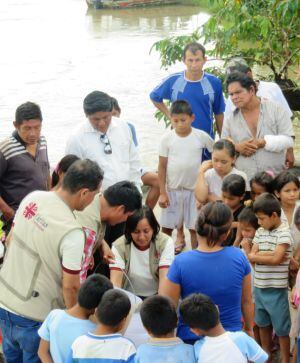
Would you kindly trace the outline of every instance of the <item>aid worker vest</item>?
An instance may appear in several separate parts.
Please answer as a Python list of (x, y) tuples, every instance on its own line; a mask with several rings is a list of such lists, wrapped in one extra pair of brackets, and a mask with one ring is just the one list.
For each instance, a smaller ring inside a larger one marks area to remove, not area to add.
[(9, 310), (17, 314), (32, 320), (43, 321), (49, 312), (55, 308), (64, 308), (62, 289), (62, 257), (60, 253), (60, 245), (64, 237), (73, 230), (82, 230), (69, 206), (54, 192), (47, 192), (37, 191), (28, 195), (21, 203), (15, 217), (11, 239), (0, 274), (0, 303)]
[[(150, 246), (149, 257), (149, 263), (150, 271), (154, 279), (157, 283), (159, 279), (159, 264), (160, 258), (165, 248), (167, 242), (170, 237), (162, 232), (159, 232), (154, 242), (151, 242)], [(125, 264), (125, 272), (128, 274), (130, 266), (131, 243), (126, 243), (126, 239), (125, 236), (122, 236), (113, 243), (113, 245), (117, 250), (120, 256), (123, 260)], [(127, 290), (129, 284), (125, 276), (123, 276), (122, 288)]]

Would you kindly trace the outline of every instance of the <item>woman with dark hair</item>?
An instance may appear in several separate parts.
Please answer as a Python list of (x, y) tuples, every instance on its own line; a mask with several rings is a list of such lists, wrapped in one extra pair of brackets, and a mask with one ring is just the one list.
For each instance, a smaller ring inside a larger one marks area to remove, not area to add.
[(64, 156), (57, 165), (52, 174), (51, 181), (51, 189), (55, 189), (56, 190), (61, 185), (64, 175), (72, 164), (76, 161), (80, 159), (80, 158), (75, 155), (71, 154), (67, 154), (69, 155)]
[[(230, 230), (233, 218), (230, 208), (221, 201), (207, 203), (200, 211), (196, 227), (198, 238), (198, 249), (182, 253), (176, 257), (169, 270), (168, 274), (161, 287), (160, 293), (171, 298), (177, 306), (180, 298), (184, 298), (193, 293), (200, 293), (208, 295), (219, 308), (221, 322), (225, 329), (232, 332), (242, 330), (242, 314), (244, 319), (244, 330), (253, 337), (253, 304), (251, 294), (251, 269), (246, 257), (240, 249), (233, 247), (224, 247), (223, 243), (226, 239)], [(178, 336), (187, 343), (194, 344), (199, 339), (180, 319), (177, 332)]]
[(127, 219), (125, 230), (125, 234), (113, 243), (112, 250), (115, 256), (115, 263), (110, 265), (110, 278), (115, 287), (121, 287), (130, 291), (143, 298), (156, 294), (158, 292), (161, 283), (165, 277), (174, 258), (174, 243), (172, 238), (159, 231), (160, 227), (152, 210), (148, 206), (144, 206)]

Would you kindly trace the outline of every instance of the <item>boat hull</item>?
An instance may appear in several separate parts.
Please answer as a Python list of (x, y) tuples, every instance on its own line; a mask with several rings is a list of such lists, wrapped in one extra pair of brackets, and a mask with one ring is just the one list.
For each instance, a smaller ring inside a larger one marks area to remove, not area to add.
[(177, 4), (180, 0), (86, 0), (87, 3), (89, 7), (92, 7), (96, 9), (106, 9), (110, 8), (113, 9), (113, 8), (117, 9), (130, 8), (142, 6), (146, 6), (163, 5)]

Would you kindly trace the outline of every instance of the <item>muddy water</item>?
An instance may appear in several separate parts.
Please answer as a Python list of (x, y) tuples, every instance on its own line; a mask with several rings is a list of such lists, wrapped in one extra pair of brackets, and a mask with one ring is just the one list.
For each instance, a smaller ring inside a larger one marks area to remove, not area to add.
[(180, 63), (167, 71), (161, 70), (158, 55), (154, 53), (149, 56), (149, 49), (154, 42), (167, 36), (187, 34), (205, 22), (209, 17), (208, 11), (201, 11), (198, 7), (178, 6), (124, 10), (88, 10), (84, 0), (53, 0), (49, 1), (31, 0), (0, 0), (0, 41), (1, 46), (0, 69), (0, 141), (11, 133), (15, 108), (24, 101), (31, 100), (41, 104), (44, 117), (43, 132), (48, 139), (50, 161), (54, 165), (63, 154), (66, 140), (71, 130), (84, 119), (82, 108), (83, 97), (89, 92), (96, 89), (105, 91), (117, 98), (121, 106), (123, 118), (132, 121), (137, 127), (143, 163), (150, 168), (156, 168), (158, 141), (164, 127), (153, 118), (154, 108), (150, 102), (148, 95), (152, 88), (166, 75), (181, 68)]

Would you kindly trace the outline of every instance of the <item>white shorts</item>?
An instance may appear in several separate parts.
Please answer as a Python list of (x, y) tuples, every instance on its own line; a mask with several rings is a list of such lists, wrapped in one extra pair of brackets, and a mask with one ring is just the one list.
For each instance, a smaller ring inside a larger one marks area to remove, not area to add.
[(193, 190), (183, 189), (181, 190), (172, 190), (168, 191), (168, 194), (170, 202), (170, 207), (161, 209), (161, 220), (160, 218), (161, 226), (163, 227), (171, 229), (179, 228), (185, 225), (187, 229), (195, 230), (195, 226), (197, 217), (197, 211), (195, 195)]

